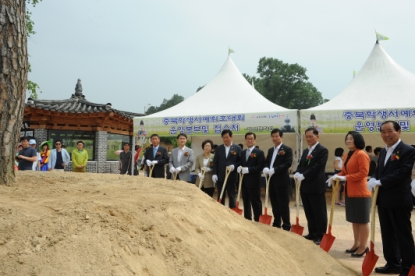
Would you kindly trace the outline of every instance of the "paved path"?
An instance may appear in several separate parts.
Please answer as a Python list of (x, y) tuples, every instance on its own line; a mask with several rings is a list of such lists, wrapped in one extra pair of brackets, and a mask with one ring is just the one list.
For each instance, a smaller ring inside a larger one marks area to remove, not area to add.
[[(332, 235), (336, 238), (328, 254), (329, 254), (346, 266), (359, 273), (361, 273), (361, 268), (364, 257), (360, 258), (352, 258), (350, 254), (346, 254), (345, 250), (349, 248), (353, 245), (353, 239), (352, 224), (346, 221), (345, 216), (345, 207), (335, 205), (332, 231)], [(375, 252), (379, 257), (376, 267), (385, 265), (382, 246), (380, 229), (378, 217), (376, 212), (375, 248)], [(300, 225), (304, 227), (304, 235), (308, 234), (307, 225), (307, 221), (302, 207), (300, 207), (300, 218), (299, 216)], [(296, 216), (295, 199), (291, 199), (290, 206), (291, 223), (294, 223)], [(328, 216), (330, 215), (331, 192), (327, 192), (326, 197)], [(265, 202), (264, 199), (265, 192), (262, 188), (262, 201)], [(243, 210), (242, 196), (241, 198), (239, 206)], [(271, 206), (269, 204), (269, 209), (268, 214), (272, 214)], [(378, 274), (373, 271), (371, 275), (381, 275), (383, 274)], [(414, 223), (415, 221), (414, 217), (412, 215), (412, 223)], [(217, 199), (217, 194), (215, 193), (213, 198)], [(305, 239), (304, 242), (312, 242)], [(226, 203), (229, 201), (226, 198)], [(368, 242), (368, 247), (369, 245), (370, 239)]]

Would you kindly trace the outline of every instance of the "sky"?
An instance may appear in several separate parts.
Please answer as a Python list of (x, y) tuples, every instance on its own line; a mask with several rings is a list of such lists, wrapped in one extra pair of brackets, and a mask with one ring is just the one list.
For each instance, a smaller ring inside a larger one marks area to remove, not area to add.
[(230, 56), (241, 72), (255, 77), (259, 60), (263, 57), (272, 57), (287, 63), (296, 63), (306, 68), (309, 80), (322, 94), (324, 98), (331, 99), (341, 92), (352, 79), (354, 70), (359, 71), (369, 55), (376, 40), (374, 30), (390, 38), (386, 41), (380, 41), (381, 45), (396, 62), (411, 72), (415, 74), (415, 19), (413, 15), (415, 1), (357, 0), (342, 1), (324, 0), (307, 1), (223, 0), (198, 1), (194, 0), (145, 0), (73, 0), (69, 1), (43, 0), (35, 7), (29, 6), (36, 33), (28, 38), (29, 60), (32, 70), (28, 78), (40, 85), (39, 99), (52, 100), (66, 100), (74, 93), (77, 80), (81, 78), (85, 99), (95, 103), (111, 103), (113, 108), (131, 112), (142, 113), (151, 105), (159, 106), (164, 99), (170, 99), (175, 93), (187, 98), (194, 94), (199, 86), (206, 85), (217, 73), (227, 59), (229, 47), (236, 51)]

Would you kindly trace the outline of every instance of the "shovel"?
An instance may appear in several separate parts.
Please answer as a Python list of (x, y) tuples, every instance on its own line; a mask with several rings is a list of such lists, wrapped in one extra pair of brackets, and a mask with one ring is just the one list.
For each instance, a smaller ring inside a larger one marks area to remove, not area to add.
[(292, 226), (290, 231), (297, 234), (301, 236), (303, 233), (304, 227), (300, 226), (299, 223), (299, 194), (301, 183), (302, 182), (295, 179), (296, 189), (296, 224)]
[(222, 201), (223, 194), (227, 183), (227, 178), (228, 180), (229, 175), (231, 172), (230, 168), (227, 165), (226, 169), (226, 173), (224, 181), (220, 195), (218, 202), (221, 203)]
[(177, 178), (178, 172), (173, 172), (175, 173), (172, 173), (173, 180), (175, 181)]
[(266, 182), (266, 190), (265, 201), (264, 210), (264, 214), (260, 215), (259, 220), (259, 222), (265, 224), (270, 225), (272, 220), (272, 216), (268, 215), (267, 213), (267, 209), (269, 193), (269, 183), (271, 178), (269, 175), (265, 174)]
[(415, 267), (413, 264), (408, 274), (408, 276), (415, 276)]
[(333, 186), (332, 192), (331, 209), (330, 216), (329, 220), (328, 233), (323, 235), (323, 237), (321, 241), (320, 246), (324, 251), (328, 252), (332, 246), (334, 242), (335, 238), (331, 233), (333, 218), (334, 213), (334, 209), (335, 197), (339, 183), (339, 179), (338, 178), (334, 184), (332, 180)]
[(201, 170), (202, 178), (200, 178), (199, 189), (203, 188), (202, 187), (202, 185), (206, 171), (206, 167), (202, 167)]
[(370, 243), (370, 250), (367, 252), (362, 264), (362, 272), (364, 276), (366, 276), (370, 275), (374, 268), (379, 257), (375, 254), (374, 250), (375, 236), (375, 219), (376, 205), (376, 201), (377, 199), (379, 186), (376, 186), (374, 193), (372, 197), (371, 212), (371, 222)]
[(231, 208), (232, 210), (236, 212), (240, 215), (242, 215), (243, 211), (243, 210), (239, 208), (239, 202), (241, 190), (242, 182), (244, 174), (243, 175), (241, 171), (239, 174), (240, 179), (239, 177), (239, 184), (238, 193), (237, 197), (236, 206), (235, 208)]
[(149, 177), (151, 178), (152, 177), (152, 173), (154, 168), (154, 165), (152, 165), (150, 166), (150, 170)]

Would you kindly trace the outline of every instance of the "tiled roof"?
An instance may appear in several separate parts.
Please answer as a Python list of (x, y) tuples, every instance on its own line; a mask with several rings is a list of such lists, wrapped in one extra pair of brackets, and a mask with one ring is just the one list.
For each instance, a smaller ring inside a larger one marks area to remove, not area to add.
[(119, 114), (124, 117), (131, 119), (135, 117), (144, 116), (144, 114), (135, 113), (131, 112), (123, 111), (112, 108), (111, 103), (104, 104), (100, 104), (94, 103), (87, 101), (82, 93), (82, 88), (79, 78), (75, 90), (75, 94), (72, 94), (71, 98), (66, 100), (40, 100), (29, 98), (25, 106), (35, 108), (57, 112), (72, 113), (86, 113), (109, 112), (113, 112)]

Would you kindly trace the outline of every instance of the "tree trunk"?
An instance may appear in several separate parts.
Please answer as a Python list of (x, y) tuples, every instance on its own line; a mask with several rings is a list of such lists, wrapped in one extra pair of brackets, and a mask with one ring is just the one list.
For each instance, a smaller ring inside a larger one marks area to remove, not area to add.
[(26, 11), (25, 0), (0, 0), (0, 105), (0, 184), (11, 185), (14, 181), (15, 177), (14, 166), (14, 161), (23, 118), (24, 109), (26, 94), (28, 67), (27, 40), (26, 25)]

